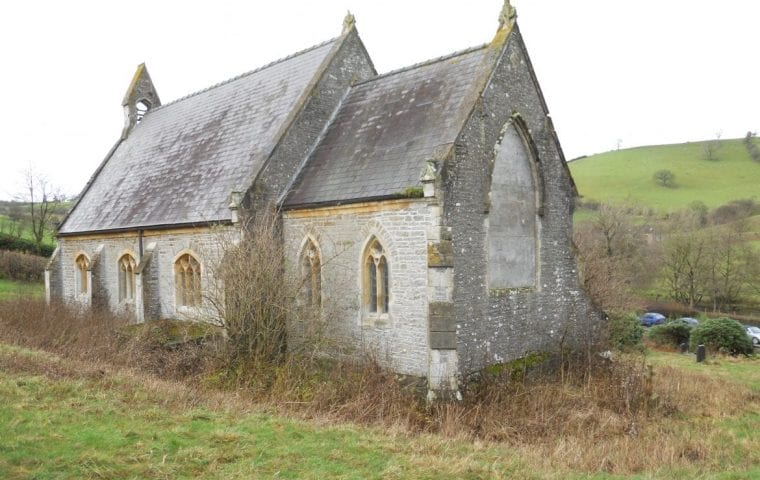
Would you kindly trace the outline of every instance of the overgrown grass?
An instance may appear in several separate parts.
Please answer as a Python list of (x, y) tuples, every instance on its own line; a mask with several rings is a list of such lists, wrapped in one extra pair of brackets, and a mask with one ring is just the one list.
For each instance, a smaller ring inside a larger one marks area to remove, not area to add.
[(8, 280), (0, 278), (0, 300), (22, 297), (30, 298), (42, 298), (44, 295), (44, 284), (38, 283), (31, 283)]
[[(610, 362), (593, 355), (594, 362), (560, 362), (555, 369), (516, 374), (510, 368), (494, 369), (467, 386), (464, 401), (427, 404), (395, 377), (371, 362), (355, 363), (293, 357), (276, 366), (225, 380), (213, 357), (222, 351), (212, 342), (165, 347), (166, 331), (159, 323), (124, 330), (125, 318), (60, 307), (49, 311), (37, 302), (7, 301), (0, 306), (0, 366), (0, 453), (0, 478), (273, 478), (630, 478), (751, 478), (760, 474), (760, 437), (752, 435), (760, 416), (760, 395), (749, 381), (681, 368), (663, 358), (650, 375), (641, 355), (620, 356)], [(737, 369), (731, 373), (740, 377), (749, 375), (750, 369)]]
[(0, 346), (0, 360), (3, 366), (0, 376), (0, 424), (5, 425), (0, 441), (0, 475), (3, 479), (38, 478), (342, 478), (468, 478), (506, 477), (517, 467), (515, 455), (496, 447), (444, 440), (429, 435), (409, 439), (401, 432), (385, 432), (346, 425), (336, 426), (270, 415), (246, 400), (228, 394), (216, 398), (189, 390), (186, 385), (152, 380), (128, 374), (101, 374), (99, 370), (85, 369), (77, 374), (58, 357)]
[[(685, 207), (697, 199), (713, 208), (737, 199), (757, 197), (760, 183), (760, 165), (750, 159), (740, 139), (721, 140), (721, 146), (718, 152), (718, 161), (703, 160), (705, 142), (641, 147), (603, 153), (575, 161), (569, 164), (580, 194), (585, 198), (614, 203), (634, 204), (649, 207), (661, 212), (674, 211)], [(676, 177), (676, 188), (665, 188), (657, 185), (651, 177), (655, 172), (662, 169), (672, 170)]]

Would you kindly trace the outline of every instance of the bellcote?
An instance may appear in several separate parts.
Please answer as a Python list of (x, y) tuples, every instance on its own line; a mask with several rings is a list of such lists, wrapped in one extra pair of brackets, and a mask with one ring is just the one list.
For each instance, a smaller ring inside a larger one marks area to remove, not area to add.
[(152, 109), (161, 105), (160, 100), (149, 74), (146, 66), (143, 62), (137, 68), (122, 102), (124, 108), (125, 120), (122, 138), (126, 138), (134, 127), (140, 122), (145, 114)]

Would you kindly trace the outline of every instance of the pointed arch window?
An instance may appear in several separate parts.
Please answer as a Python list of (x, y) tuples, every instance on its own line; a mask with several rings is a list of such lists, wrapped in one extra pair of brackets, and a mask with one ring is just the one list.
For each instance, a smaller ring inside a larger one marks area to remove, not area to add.
[(88, 272), (89, 270), (90, 264), (89, 260), (85, 254), (81, 254), (76, 257), (75, 261), (77, 273), (76, 276), (77, 282), (77, 294), (81, 295), (83, 294), (87, 294), (89, 290)]
[(192, 254), (186, 253), (176, 259), (174, 267), (175, 275), (176, 302), (178, 306), (183, 306), (187, 307), (198, 306), (201, 304), (201, 266), (198, 260)]
[(313, 307), (319, 307), (321, 304), (321, 257), (315, 244), (309, 239), (303, 251), (301, 262), (302, 275), (304, 280), (305, 294), (304, 296), (307, 304)]
[(504, 126), (502, 138), (495, 148), (488, 201), (489, 207), (487, 219), (487, 285), (490, 290), (517, 288), (539, 288), (539, 273), (540, 217), (542, 210), (542, 189), (538, 163), (527, 129), (516, 119)]
[(122, 256), (118, 261), (119, 297), (119, 301), (130, 301), (134, 300), (135, 293), (135, 272), (137, 264), (133, 256), (127, 253)]
[(372, 314), (383, 314), (388, 313), (389, 307), (390, 288), (389, 276), (389, 263), (385, 252), (381, 244), (377, 239), (373, 239), (368, 246), (364, 259), (364, 299), (366, 311)]

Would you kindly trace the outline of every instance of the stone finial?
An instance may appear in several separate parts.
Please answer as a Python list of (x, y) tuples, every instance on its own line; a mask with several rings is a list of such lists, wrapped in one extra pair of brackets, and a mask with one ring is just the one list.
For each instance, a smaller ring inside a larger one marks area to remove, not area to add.
[(242, 192), (236, 191), (232, 191), (230, 194), (228, 208), (231, 213), (231, 220), (233, 224), (237, 224), (239, 221), (239, 209), (242, 202), (243, 196)]
[(347, 11), (347, 13), (343, 21), (343, 27), (342, 34), (348, 33), (351, 29), (355, 28), (356, 22), (355, 16), (349, 11)]
[(427, 159), (422, 170), (420, 177), (420, 181), (423, 187), (423, 197), (433, 197), (435, 194), (435, 182), (438, 175), (438, 167), (437, 162), (431, 159)]
[(420, 178), (420, 182), (431, 182), (436, 180), (437, 174), (437, 162), (431, 159), (427, 159), (423, 167)]
[(516, 17), (516, 12), (515, 8), (511, 5), (510, 0), (504, 0), (503, 6), (499, 16), (499, 30), (510, 24)]

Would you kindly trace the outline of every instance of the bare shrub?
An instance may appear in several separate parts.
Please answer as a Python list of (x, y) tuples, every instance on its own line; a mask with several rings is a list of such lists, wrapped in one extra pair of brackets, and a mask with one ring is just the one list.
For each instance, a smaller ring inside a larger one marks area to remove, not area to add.
[(760, 207), (754, 199), (738, 199), (718, 207), (709, 213), (708, 218), (711, 224), (716, 225), (720, 225), (733, 222), (755, 215), (760, 214)]
[(44, 270), (47, 260), (43, 257), (12, 251), (0, 250), (0, 278), (28, 282), (42, 282), (44, 278)]
[(219, 251), (219, 262), (211, 267), (211, 286), (205, 300), (212, 306), (212, 321), (224, 329), (226, 337), (226, 350), (221, 360), (227, 364), (228, 370), (241, 373), (248, 368), (257, 372), (281, 361), (286, 351), (287, 319), (292, 314), (295, 289), (287, 280), (283, 268), (283, 245), (277, 212), (272, 209), (264, 209), (259, 213), (245, 220), (242, 238), (238, 232), (220, 232), (217, 239)]
[[(212, 340), (171, 343), (171, 338), (200, 339), (198, 324), (155, 322), (128, 326), (126, 318), (57, 305), (48, 310), (42, 301), (17, 300), (0, 302), (0, 340), (59, 353), (61, 361), (42, 355), (0, 355), (0, 368), (31, 370), (46, 375), (82, 375), (102, 382), (107, 389), (119, 381), (119, 388), (136, 389), (144, 387), (156, 395), (156, 402), (194, 406), (200, 403), (248, 411), (257, 403), (270, 411), (310, 418), (327, 423), (343, 422), (386, 427), (403, 432), (427, 432), (458, 439), (499, 441), (520, 452), (529, 463), (561, 470), (569, 469), (625, 475), (655, 469), (710, 467), (723, 453), (716, 450), (721, 441), (709, 423), (745, 411), (746, 405), (755, 405), (759, 397), (748, 388), (703, 374), (669, 367), (648, 368), (641, 355), (620, 356), (609, 360), (594, 356), (570, 356), (551, 358), (532, 369), (491, 369), (466, 386), (464, 401), (426, 404), (415, 383), (381, 368), (373, 357), (341, 361), (314, 356), (284, 354), (278, 363), (260, 364), (262, 381), (251, 371), (246, 377), (234, 377), (235, 384), (226, 383), (226, 364), (215, 363), (221, 354)], [(170, 384), (156, 377), (186, 380)], [(112, 366), (130, 368), (116, 370)]]
[[(59, 303), (47, 306), (43, 300), (19, 298), (0, 301), (0, 341), (55, 353), (66, 357), (95, 362), (104, 362), (119, 366), (133, 367), (168, 378), (184, 378), (200, 374), (211, 365), (213, 342), (202, 342), (207, 336), (193, 334), (189, 330), (196, 327), (191, 323), (157, 321), (133, 326), (130, 316)], [(186, 341), (193, 337), (197, 341)]]

